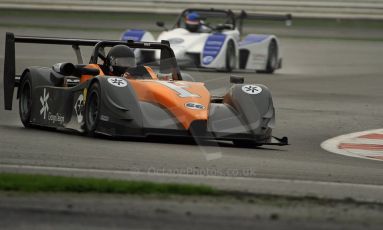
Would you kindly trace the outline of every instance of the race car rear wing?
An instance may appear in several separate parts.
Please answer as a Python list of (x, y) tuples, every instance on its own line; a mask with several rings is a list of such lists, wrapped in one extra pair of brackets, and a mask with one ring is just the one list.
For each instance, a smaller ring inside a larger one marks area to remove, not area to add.
[(246, 11), (242, 10), (240, 14), (236, 17), (238, 21), (238, 29), (241, 34), (242, 34), (243, 29), (243, 25), (244, 19), (264, 20), (279, 21), (285, 21), (287, 27), (292, 25), (292, 15), (290, 14), (280, 15), (282, 14), (247, 14)]
[[(238, 28), (241, 35), (242, 33), (244, 19), (263, 20), (281, 21), (285, 21), (287, 26), (290, 26), (292, 23), (292, 14), (261, 14), (255, 13), (248, 14), (245, 10), (241, 10), (240, 14), (236, 14), (231, 10), (227, 10), (211, 8), (188, 8), (183, 11), (178, 17), (175, 26), (172, 28), (179, 28), (181, 22), (188, 12), (198, 12), (201, 13), (202, 11), (204, 16), (213, 17), (223, 17), (224, 14), (228, 24), (232, 24), (233, 28), (232, 29)], [(162, 24), (157, 24), (161, 27), (165, 26)]]
[(161, 49), (160, 68), (160, 72), (174, 72), (174, 80), (182, 80), (182, 77), (174, 56), (173, 50), (171, 49), (168, 41), (154, 42), (135, 42), (131, 40), (125, 41), (106, 41), (87, 39), (59, 38), (27, 36), (17, 36), (7, 31), (5, 42), (4, 73), (3, 79), (4, 95), (4, 106), (5, 110), (12, 110), (12, 105), (14, 92), (14, 88), (19, 86), (20, 76), (15, 73), (15, 43), (29, 43), (63, 45), (71, 45), (75, 52), (79, 64), (82, 64), (82, 58), (79, 46), (95, 46), (92, 57), (90, 59), (90, 63), (97, 63), (97, 58), (100, 50), (104, 47), (110, 47), (121, 44), (126, 45), (132, 48), (157, 49)]

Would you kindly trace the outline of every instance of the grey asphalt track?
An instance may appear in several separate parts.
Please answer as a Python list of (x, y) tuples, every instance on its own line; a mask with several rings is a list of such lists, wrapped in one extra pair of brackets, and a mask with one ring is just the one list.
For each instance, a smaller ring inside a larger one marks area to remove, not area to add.
[[(272, 91), (276, 108), (277, 124), (273, 134), (277, 136), (288, 136), (291, 142), (291, 146), (253, 149), (245, 148), (235, 148), (226, 142), (221, 145), (209, 144), (200, 146), (178, 140), (114, 140), (89, 138), (70, 133), (23, 129), (18, 117), (17, 100), (12, 111), (0, 111), (1, 150), (0, 154), (1, 164), (16, 164), (86, 168), (128, 170), (145, 172), (153, 168), (170, 172), (176, 170), (194, 169), (194, 173), (203, 173), (204, 169), (219, 171), (220, 175), (229, 175), (234, 170), (240, 171), (238, 176), (250, 176), (270, 178), (279, 178), (371, 184), (383, 185), (383, 170), (382, 163), (336, 155), (322, 150), (319, 145), (324, 140), (341, 134), (363, 130), (381, 128), (383, 115), (382, 104), (383, 92), (381, 88), (383, 81), (381, 75), (383, 46), (382, 42), (362, 40), (318, 39), (301, 39), (282, 38), (282, 50), (284, 57), (284, 68), (273, 75), (249, 73), (234, 73), (244, 76), (249, 83), (259, 83), (267, 85)], [(17, 68), (20, 72), (23, 67), (31, 65), (44, 65), (49, 66), (57, 62), (74, 59), (71, 48), (19, 45), (17, 49)], [(1, 28), (0, 43), (4, 44), (5, 31), (11, 31), (17, 34), (95, 38), (117, 38), (120, 34), (109, 32), (77, 31), (73, 33), (63, 30), (25, 29), (14, 28)], [(216, 94), (223, 93), (229, 86), (229, 74), (213, 72), (191, 72), (192, 76), (198, 81), (205, 81), (208, 88)], [(223, 157), (217, 160), (207, 161), (204, 153), (220, 152)], [(242, 170), (251, 170), (251, 175), (241, 174)], [(3, 107), (2, 84), (0, 106)], [(3, 44), (0, 48), (0, 54), (5, 53)]]
[[(246, 191), (277, 192), (287, 195), (301, 195), (326, 194), (335, 198), (359, 197), (363, 200), (382, 200), (383, 171), (382, 162), (353, 158), (326, 152), (319, 147), (321, 142), (336, 135), (383, 127), (383, 80), (382, 76), (383, 32), (375, 29), (361, 28), (269, 28), (260, 26), (259, 30), (248, 27), (247, 31), (265, 33), (273, 32), (280, 36), (284, 60), (282, 69), (271, 75), (238, 72), (232, 74), (244, 76), (247, 82), (265, 84), (271, 89), (276, 109), (277, 123), (273, 133), (277, 136), (288, 136), (292, 145), (283, 147), (237, 148), (226, 142), (218, 145), (214, 142), (197, 145), (189, 141), (174, 139), (143, 140), (139, 139), (116, 140), (85, 137), (71, 132), (49, 131), (23, 128), (19, 118), (16, 99), (13, 112), (0, 109), (0, 171), (22, 171), (29, 166), (43, 167), (40, 172), (59, 174), (58, 167), (68, 175), (147, 179), (164, 182), (174, 175), (176, 182), (199, 183), (210, 183), (219, 187)], [(71, 229), (98, 228), (110, 228), (119, 229), (129, 226), (133, 228), (148, 229), (162, 227), (162, 229), (182, 229), (186, 226), (204, 229), (221, 228), (252, 228), (256, 226), (267, 228), (339, 228), (339, 223), (346, 228), (378, 228), (382, 225), (380, 209), (330, 205), (324, 208), (313, 205), (287, 205), (283, 208), (267, 204), (250, 206), (224, 201), (217, 202), (188, 200), (182, 201), (122, 197), (112, 198), (63, 196), (45, 197), (29, 197), (0, 194), (0, 213), (5, 217), (1, 223), (8, 229), (55, 228)], [(31, 35), (110, 39), (117, 39), (126, 23), (120, 21), (73, 19), (57, 19), (8, 17), (2, 14), (0, 29), (0, 108), (3, 108), (3, 79), (4, 39), (6, 30), (21, 35)], [(27, 66), (36, 65), (50, 66), (58, 62), (75, 60), (72, 50), (61, 46), (17, 45), (17, 67), (18, 73)], [(229, 73), (187, 71), (198, 81), (204, 81), (213, 94), (222, 94), (229, 86)], [(206, 160), (206, 153), (220, 153), (222, 157), (211, 161)], [(21, 165), (26, 168), (8, 170), (5, 166)], [(95, 25), (109, 27), (107, 31), (94, 29)], [(219, 176), (205, 181), (204, 175)], [(181, 173), (192, 175), (191, 177), (176, 177)], [(274, 220), (282, 213), (282, 222)], [(134, 26), (136, 22), (131, 22), (125, 26)], [(77, 29), (82, 26), (89, 29)], [(228, 177), (224, 181), (219, 177)]]
[(339, 204), (335, 203), (323, 204), (314, 201), (292, 202), (287, 202), (283, 200), (278, 200), (274, 202), (266, 202), (252, 198), (246, 198), (238, 200), (232, 198), (192, 197), (179, 197), (175, 196), (159, 199), (154, 196), (135, 196), (119, 195), (115, 196), (91, 194), (15, 194), (9, 195), (0, 193), (0, 209), (2, 229), (96, 229), (181, 229), (266, 229), (381, 229), (382, 220), (381, 215), (382, 207), (369, 204), (362, 205), (352, 204)]

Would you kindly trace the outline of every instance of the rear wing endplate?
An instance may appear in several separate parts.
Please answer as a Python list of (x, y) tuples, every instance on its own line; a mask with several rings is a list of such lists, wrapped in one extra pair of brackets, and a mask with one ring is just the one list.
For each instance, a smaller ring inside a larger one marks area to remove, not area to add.
[(14, 88), (16, 84), (15, 67), (15, 39), (13, 34), (11, 33), (6, 33), (5, 47), (4, 66), (3, 84), (4, 90), (4, 106), (6, 110), (12, 110), (12, 104)]

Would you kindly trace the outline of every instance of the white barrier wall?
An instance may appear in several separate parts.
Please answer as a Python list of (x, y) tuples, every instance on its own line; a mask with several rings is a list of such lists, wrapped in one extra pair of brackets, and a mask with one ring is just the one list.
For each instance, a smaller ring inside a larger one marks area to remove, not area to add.
[(61, 10), (111, 12), (137, 12), (168, 13), (177, 14), (183, 9), (192, 7), (217, 8), (231, 9), (237, 11), (244, 9), (249, 13), (265, 13), (282, 14), (291, 13), (294, 17), (311, 18), (338, 18), (361, 19), (383, 19), (383, 0), (239, 0), (235, 1), (231, 0), (139, 0), (113, 0), (109, 1), (101, 0), (9, 0), (0, 0), (0, 9), (20, 9)]

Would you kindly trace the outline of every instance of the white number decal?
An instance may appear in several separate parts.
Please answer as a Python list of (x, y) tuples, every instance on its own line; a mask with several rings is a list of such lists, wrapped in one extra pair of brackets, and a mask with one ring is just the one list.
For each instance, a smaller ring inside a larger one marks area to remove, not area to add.
[(185, 89), (183, 89), (187, 87), (187, 85), (181, 86), (175, 84), (175, 83), (164, 81), (156, 81), (159, 83), (177, 92), (179, 97), (185, 98), (190, 97), (200, 97), (199, 95), (195, 94), (194, 94), (190, 92)]

